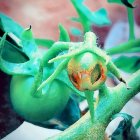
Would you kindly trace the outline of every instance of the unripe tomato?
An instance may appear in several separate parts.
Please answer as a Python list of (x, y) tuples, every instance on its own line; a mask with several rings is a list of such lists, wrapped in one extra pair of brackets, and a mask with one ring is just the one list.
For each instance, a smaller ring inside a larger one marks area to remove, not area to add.
[(64, 84), (61, 81), (55, 80), (52, 82), (48, 90), (42, 97), (35, 97), (30, 93), (31, 89), (31, 87), (34, 81), (34, 77), (30, 76), (13, 76), (10, 87), (10, 94), (11, 100), (13, 107), (17, 113), (25, 119), (29, 121), (36, 122), (40, 122), (45, 121), (50, 119), (59, 113), (61, 113), (65, 107), (68, 101), (69, 97), (70, 89)]
[(105, 82), (106, 78), (107, 69), (105, 65), (105, 63), (100, 57), (95, 54), (89, 52), (85, 52), (87, 53), (84, 53), (77, 55), (70, 60), (68, 64), (68, 73), (71, 81), (76, 88), (81, 91), (90, 90), (95, 90), (99, 89), (100, 86)]

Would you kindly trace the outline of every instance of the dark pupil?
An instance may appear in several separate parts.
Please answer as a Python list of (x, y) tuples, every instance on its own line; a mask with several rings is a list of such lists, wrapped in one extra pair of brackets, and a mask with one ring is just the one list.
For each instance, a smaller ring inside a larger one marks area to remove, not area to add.
[(101, 65), (97, 64), (91, 73), (91, 83), (93, 84), (100, 79), (101, 75), (101, 71), (100, 66)]

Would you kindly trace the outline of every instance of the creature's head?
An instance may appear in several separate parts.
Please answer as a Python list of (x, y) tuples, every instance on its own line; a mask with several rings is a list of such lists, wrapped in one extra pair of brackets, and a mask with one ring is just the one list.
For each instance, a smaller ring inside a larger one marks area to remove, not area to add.
[(107, 68), (106, 69), (105, 63), (100, 57), (95, 54), (89, 52), (85, 52), (87, 53), (84, 53), (77, 55), (74, 57), (69, 61), (67, 71), (68, 69), (68, 74), (70, 78), (71, 81), (76, 88), (81, 91), (90, 90), (95, 90), (99, 89), (100, 86), (105, 82), (106, 78)]

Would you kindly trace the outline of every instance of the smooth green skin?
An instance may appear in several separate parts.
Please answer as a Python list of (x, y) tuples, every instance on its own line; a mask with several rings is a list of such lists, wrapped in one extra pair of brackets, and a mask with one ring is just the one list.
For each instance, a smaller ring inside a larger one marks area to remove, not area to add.
[(45, 121), (50, 119), (59, 113), (61, 113), (65, 107), (68, 101), (69, 97), (70, 89), (65, 85), (60, 81), (56, 80), (55, 80), (51, 83), (50, 87), (42, 97), (36, 97), (30, 94), (31, 90), (31, 87), (34, 81), (34, 78), (30, 76), (13, 76), (10, 87), (10, 94), (11, 100), (13, 107), (17, 113), (25, 119), (29, 121), (36, 122), (40, 122)]

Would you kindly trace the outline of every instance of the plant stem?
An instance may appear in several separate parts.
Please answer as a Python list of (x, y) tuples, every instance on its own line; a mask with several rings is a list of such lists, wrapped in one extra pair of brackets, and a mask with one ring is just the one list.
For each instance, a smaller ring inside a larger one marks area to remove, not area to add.
[(43, 79), (43, 63), (41, 59), (40, 63), (39, 70), (37, 74), (35, 75), (34, 82), (31, 88), (31, 93), (30, 94), (34, 97), (41, 97), (43, 95), (42, 92), (42, 91), (37, 92), (37, 90)]
[(129, 25), (129, 40), (131, 40), (135, 39), (134, 26), (134, 21), (133, 8), (128, 8), (127, 6), (127, 12)]
[(117, 86), (113, 88), (107, 88), (109, 89), (105, 91), (108, 92), (106, 95), (101, 96), (97, 107), (95, 111), (94, 120), (94, 124), (91, 123), (89, 113), (87, 113), (79, 120), (78, 121), (63, 132), (49, 139), (56, 140), (63, 140), (68, 139), (77, 140), (81, 140), (81, 139), (85, 140), (89, 139), (90, 140), (103, 140), (104, 138), (105, 130), (111, 119), (114, 114), (119, 113), (126, 103), (134, 96), (140, 91), (140, 70), (139, 70), (131, 76), (127, 82), (128, 85), (133, 88), (128, 90), (125, 84), (121, 83)]
[(85, 96), (87, 100), (89, 108), (91, 118), (91, 122), (94, 123), (94, 104), (93, 93), (94, 95), (93, 91), (85, 91)]
[[(140, 47), (140, 39), (135, 39), (137, 40), (131, 40), (125, 43), (123, 43), (117, 46), (114, 46), (114, 47), (107, 50), (106, 50), (109, 55), (115, 55), (113, 54), (123, 53), (129, 51), (134, 48), (136, 48)], [(133, 48), (132, 47), (133, 45)]]

